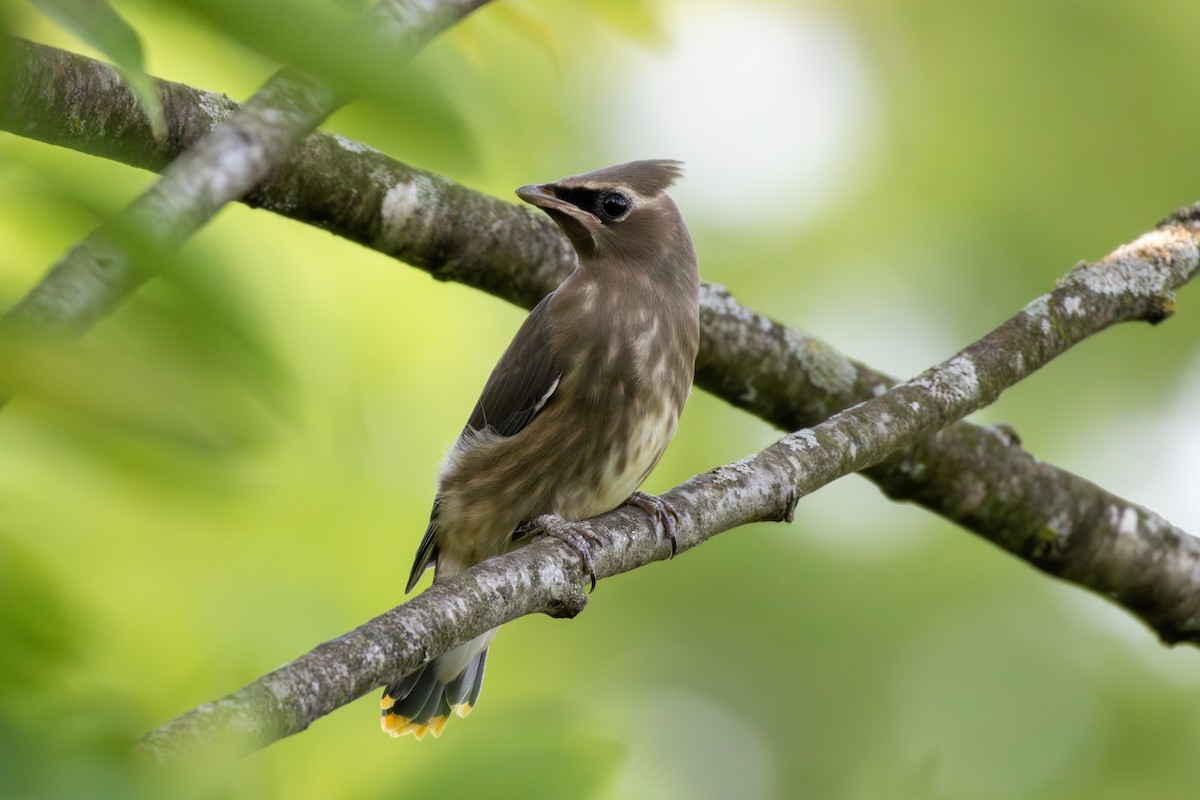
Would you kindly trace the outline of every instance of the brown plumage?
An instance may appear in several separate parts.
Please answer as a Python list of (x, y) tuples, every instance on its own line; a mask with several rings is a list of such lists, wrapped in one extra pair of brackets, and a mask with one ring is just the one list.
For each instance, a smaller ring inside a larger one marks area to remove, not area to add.
[[(436, 564), (435, 582), (524, 543), (531, 522), (548, 513), (570, 522), (602, 514), (629, 501), (655, 515), (673, 538), (669, 506), (635, 491), (655, 465), (672, 436), (691, 387), (699, 338), (697, 261), (687, 229), (667, 189), (680, 174), (679, 162), (656, 160), (618, 165), (543, 185), (520, 187), (517, 195), (548, 213), (570, 239), (580, 260), (574, 272), (530, 313), (493, 371), (466, 426), (445, 461), (428, 529), (417, 553), (407, 588), (411, 591), (428, 565)], [(451, 651), (386, 687), (382, 702), (384, 730), (393, 735), (439, 736), (452, 710), (465, 717), (477, 701), (493, 630)], [(543, 518), (537, 527), (576, 543), (590, 569), (586, 544), (572, 538), (569, 527)]]

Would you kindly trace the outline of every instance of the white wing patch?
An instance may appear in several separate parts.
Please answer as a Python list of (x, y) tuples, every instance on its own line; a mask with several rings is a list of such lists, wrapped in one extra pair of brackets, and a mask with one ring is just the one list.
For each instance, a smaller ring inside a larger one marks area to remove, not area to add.
[(535, 415), (542, 409), (556, 390), (561, 380), (561, 375), (556, 378), (547, 390), (534, 406), (533, 413)]

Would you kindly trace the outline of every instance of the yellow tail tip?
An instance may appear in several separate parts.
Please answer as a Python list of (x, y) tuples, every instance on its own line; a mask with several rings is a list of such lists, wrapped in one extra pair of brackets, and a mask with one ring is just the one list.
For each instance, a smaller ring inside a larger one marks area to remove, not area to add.
[(463, 703), (452, 707), (456, 715), (461, 718), (467, 717), (473, 709), (473, 706), (469, 703)]
[(422, 740), (427, 734), (431, 734), (435, 738), (439, 738), (443, 731), (448, 720), (446, 716), (435, 717), (423, 724), (415, 723), (397, 714), (383, 714), (381, 718), (381, 728), (393, 738), (398, 738), (410, 733), (418, 740)]
[(382, 698), (380, 702), (380, 706), (382, 710), (387, 710), (391, 708), (394, 704), (394, 699), (390, 695), (386, 694)]
[(407, 720), (395, 714), (385, 714), (381, 716), (381, 727), (383, 731), (394, 737), (401, 736), (400, 730), (407, 724)]

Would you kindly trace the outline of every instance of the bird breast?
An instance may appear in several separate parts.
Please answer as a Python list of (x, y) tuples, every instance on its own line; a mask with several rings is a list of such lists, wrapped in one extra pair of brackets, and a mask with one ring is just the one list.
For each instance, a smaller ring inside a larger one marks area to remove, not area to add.
[(599, 324), (609, 326), (608, 335), (597, 340), (603, 345), (577, 349), (579, 356), (563, 382), (588, 388), (575, 396), (588, 395), (587, 402), (573, 410), (579, 424), (593, 429), (593, 440), (601, 444), (573, 468), (581, 479), (561, 482), (553, 502), (555, 513), (567, 519), (585, 519), (611, 510), (622, 504), (650, 473), (675, 433), (681, 407), (691, 383), (691, 366), (681, 355), (668, 334), (670, 327), (647, 309), (634, 319), (617, 320), (611, 317)]
[(565, 519), (586, 519), (611, 510), (621, 505), (642, 483), (657, 463), (674, 434), (678, 418), (678, 409), (671, 406), (663, 392), (658, 401), (644, 404), (642, 408), (614, 409), (613, 414), (625, 417), (625, 423), (608, 426), (614, 435), (597, 459), (585, 468), (595, 476), (592, 480), (562, 483), (554, 499), (554, 512)]

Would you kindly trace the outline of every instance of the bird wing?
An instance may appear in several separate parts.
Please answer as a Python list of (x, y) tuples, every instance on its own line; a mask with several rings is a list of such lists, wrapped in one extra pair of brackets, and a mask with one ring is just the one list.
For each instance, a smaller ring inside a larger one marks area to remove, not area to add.
[(529, 315), (492, 372), (468, 421), (467, 428), (480, 433), (490, 430), (503, 437), (511, 437), (523, 430), (548, 403), (558, 385), (562, 370), (555, 361), (550, 346), (548, 325), (550, 294), (542, 300)]
[(429, 564), (435, 560), (438, 551), (436, 538), (437, 522), (440, 498), (435, 498), (428, 526), (416, 554), (405, 591), (406, 594), (412, 590)]
[[(550, 346), (548, 324), (551, 294), (546, 296), (528, 316), (492, 372), (462, 434), (490, 431), (502, 437), (511, 437), (523, 430), (550, 401), (559, 383), (562, 371), (555, 361)], [(438, 500), (435, 499), (429, 524), (416, 554), (405, 593), (411, 591), (424, 571), (437, 557)]]

